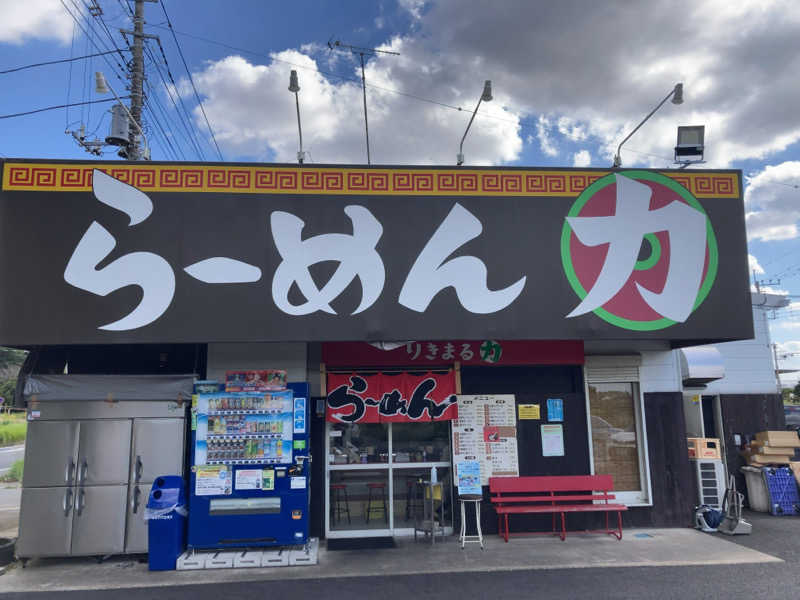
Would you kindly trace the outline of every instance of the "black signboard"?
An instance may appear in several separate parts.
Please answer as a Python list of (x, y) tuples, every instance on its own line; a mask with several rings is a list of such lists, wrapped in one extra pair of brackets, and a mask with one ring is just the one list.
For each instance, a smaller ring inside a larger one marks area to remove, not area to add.
[(753, 337), (740, 172), (564, 169), (468, 169), (158, 163), (5, 161), (3, 165), (0, 199), (0, 344), (25, 345), (101, 343), (459, 339), (663, 339), (676, 345)]

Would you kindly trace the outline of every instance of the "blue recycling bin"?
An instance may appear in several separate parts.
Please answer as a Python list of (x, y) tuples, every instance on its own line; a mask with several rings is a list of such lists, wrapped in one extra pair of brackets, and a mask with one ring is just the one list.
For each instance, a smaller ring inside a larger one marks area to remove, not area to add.
[(149, 495), (145, 516), (148, 522), (148, 561), (150, 570), (175, 570), (177, 558), (183, 553), (185, 546), (188, 513), (187, 508), (185, 483), (182, 477), (175, 475), (158, 477), (154, 482)]

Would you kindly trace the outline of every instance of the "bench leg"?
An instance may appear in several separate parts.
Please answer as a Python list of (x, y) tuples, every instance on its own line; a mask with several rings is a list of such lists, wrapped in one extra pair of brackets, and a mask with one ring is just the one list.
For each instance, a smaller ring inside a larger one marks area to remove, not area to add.
[(618, 521), (618, 533), (617, 537), (621, 542), (622, 536), (622, 520), (621, 511), (617, 511)]
[(509, 537), (509, 531), (508, 514), (504, 514), (505, 528), (505, 534), (504, 538), (506, 543), (508, 543)]
[(562, 541), (565, 541), (566, 536), (565, 517), (565, 513), (561, 511), (561, 533), (560, 537)]
[(557, 533), (556, 522), (556, 514), (555, 512), (550, 514), (552, 514), (552, 533)]

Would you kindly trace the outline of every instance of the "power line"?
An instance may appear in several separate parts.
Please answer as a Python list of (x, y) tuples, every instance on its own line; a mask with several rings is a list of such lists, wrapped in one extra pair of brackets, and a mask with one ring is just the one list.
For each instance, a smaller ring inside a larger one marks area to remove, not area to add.
[[(110, 99), (104, 99), (73, 103), (65, 104), (37, 109), (30, 111), (23, 112), (5, 115), (0, 115), (0, 119), (5, 119), (28, 115), (47, 111), (76, 106), (109, 102), (113, 102), (117, 99), (112, 98)], [(126, 99), (131, 96), (122, 96), (121, 99)]]
[(11, 69), (0, 71), (0, 74), (6, 74), (32, 68), (48, 65), (71, 62), (114, 53), (116, 51), (112, 50), (110, 51), (96, 53), (78, 57), (56, 60), (37, 63), (27, 65)]
[[(71, 93), (72, 73), (72, 62), (69, 66), (68, 83), (66, 101), (66, 103), (69, 103)], [(70, 56), (73, 56), (74, 52), (75, 35), (76, 27), (73, 22), (72, 30), (71, 45), (70, 52)], [(69, 129), (70, 125), (69, 120), (69, 108), (65, 112), (65, 131)]]
[[(79, 20), (68, 7), (64, 0), (60, 0), (61, 4), (90, 42), (94, 45), (98, 52), (102, 52), (109, 49), (107, 47), (101, 48), (95, 43), (90, 34), (84, 27)], [(117, 71), (113, 63), (112, 64), (105, 55), (103, 59), (117, 78), (119, 80), (124, 82), (124, 72), (122, 77)]]
[[(269, 54), (235, 46), (200, 36), (172, 29), (174, 35), (176, 33), (184, 36), (239, 52), (250, 54), (256, 56), (268, 58), (274, 62), (285, 64), (293, 67), (318, 73), (325, 76), (347, 81), (361, 85), (361, 79), (295, 63), (277, 58)], [(461, 107), (402, 91), (374, 84), (366, 83), (367, 87), (401, 96), (453, 110), (461, 112), (469, 110)], [(484, 117), (523, 126), (522, 119), (517, 120), (504, 118), (479, 110), (477, 114)], [(152, 23), (151, 27), (165, 29), (169, 28)]]
[[(161, 119), (168, 125), (170, 124), (169, 118), (166, 113), (156, 94), (152, 92), (152, 86), (146, 81), (147, 88), (150, 92), (146, 97), (145, 107), (148, 109), (166, 145), (170, 149), (176, 160), (178, 159), (178, 153), (172, 143), (170, 137), (161, 122)], [(156, 113), (154, 107), (158, 108), (161, 112), (161, 118)], [(181, 155), (185, 161), (185, 157), (181, 149)]]
[(219, 154), (220, 160), (224, 161), (224, 158), (220, 150), (197, 91), (191, 74), (171, 22), (167, 13), (165, 6), (165, 0), (161, 0), (160, 4), (164, 13), (169, 28), (172, 33), (175, 43), (191, 84), (194, 94), (205, 120), (218, 154)]
[[(152, 61), (162, 81), (164, 88), (183, 127), (188, 141), (193, 148), (200, 160), (205, 160), (195, 128), (188, 110), (185, 105), (181, 96), (177, 91), (177, 85), (171, 72), (163, 46), (159, 38), (156, 38), (164, 63), (164, 67), (172, 86), (168, 85), (160, 66), (149, 46), (145, 46)], [(173, 95), (173, 90), (176, 97), (177, 95), (177, 103)], [(178, 107), (179, 103), (183, 112)]]
[[(200, 36), (179, 31), (173, 29), (173, 34), (177, 33), (183, 36), (230, 49), (238, 52), (242, 52), (256, 56), (269, 58), (274, 62), (282, 63), (297, 68), (312, 71), (330, 77), (359, 84), (361, 84), (360, 78), (352, 77), (335, 73), (277, 58), (271, 55), (235, 46)], [(458, 111), (462, 111), (467, 110), (460, 107), (390, 88), (368, 83), (367, 87), (391, 93)], [(488, 114), (484, 112), (478, 112), (483, 116), (509, 122), (515, 122), (509, 119), (505, 119)], [(168, 29), (160, 25), (153, 24), (151, 27), (163, 29)]]

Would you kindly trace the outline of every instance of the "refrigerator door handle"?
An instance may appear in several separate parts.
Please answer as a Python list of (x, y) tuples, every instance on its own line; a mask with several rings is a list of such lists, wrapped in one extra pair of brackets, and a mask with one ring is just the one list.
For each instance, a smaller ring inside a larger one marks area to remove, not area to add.
[(141, 478), (143, 470), (143, 463), (140, 455), (136, 455), (135, 474), (135, 483), (138, 484)]
[(89, 460), (85, 459), (82, 461), (79, 479), (79, 483), (82, 484), (85, 482), (87, 476), (88, 470), (88, 461)]
[(67, 488), (64, 498), (63, 504), (64, 514), (65, 517), (69, 515), (70, 510), (72, 507), (72, 503), (73, 499), (72, 497), (73, 493), (72, 488)]
[(85, 491), (82, 487), (76, 495), (76, 514), (80, 517), (85, 506)]
[(138, 485), (135, 489), (134, 493), (133, 504), (133, 509), (132, 511), (134, 515), (138, 512), (140, 495), (141, 495), (141, 491)]
[(66, 465), (65, 474), (66, 485), (72, 485), (72, 481), (75, 470), (75, 463), (74, 459), (71, 455)]

